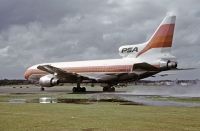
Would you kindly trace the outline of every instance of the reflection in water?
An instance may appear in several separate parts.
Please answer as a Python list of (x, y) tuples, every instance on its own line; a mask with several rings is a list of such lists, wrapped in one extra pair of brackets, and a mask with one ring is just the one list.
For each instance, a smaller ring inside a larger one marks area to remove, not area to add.
[(101, 92), (84, 94), (85, 97), (81, 98), (59, 98), (59, 95), (58, 95), (51, 97), (44, 97), (32, 99), (25, 97), (28, 99), (23, 99), (23, 97), (20, 99), (11, 99), (6, 102), (13, 103), (65, 103), (86, 104), (92, 104), (98, 102), (118, 102), (123, 105), (127, 104), (134, 105), (142, 105), (163, 106), (183, 106), (192, 107), (196, 106), (200, 107), (200, 86), (154, 86), (156, 87), (150, 86), (137, 86), (135, 87), (130, 87), (131, 90), (125, 92), (103, 93)]

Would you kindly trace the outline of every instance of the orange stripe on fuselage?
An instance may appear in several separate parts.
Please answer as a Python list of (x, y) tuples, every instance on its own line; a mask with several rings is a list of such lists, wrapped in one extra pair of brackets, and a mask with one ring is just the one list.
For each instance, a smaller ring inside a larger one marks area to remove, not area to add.
[(150, 49), (153, 48), (171, 47), (172, 45), (173, 35), (175, 24), (165, 24), (161, 26), (160, 27), (152, 38), (144, 49), (137, 54), (137, 57), (146, 52)]

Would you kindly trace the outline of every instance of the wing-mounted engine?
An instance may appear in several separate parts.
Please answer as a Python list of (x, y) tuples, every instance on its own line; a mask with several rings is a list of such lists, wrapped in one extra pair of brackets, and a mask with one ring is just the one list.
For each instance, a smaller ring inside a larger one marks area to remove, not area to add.
[(51, 75), (46, 75), (40, 78), (39, 81), (40, 86), (45, 87), (50, 87), (54, 86), (59, 85), (60, 81), (59, 83), (59, 79), (54, 76), (55, 75), (49, 74)]
[(136, 57), (138, 53), (139, 52), (144, 48), (145, 44), (144, 42), (143, 44), (129, 45), (125, 45), (120, 47), (119, 50), (119, 55), (123, 57)]
[(175, 69), (177, 68), (178, 63), (176, 61), (166, 60), (161, 60), (160, 63), (160, 68), (164, 70)]

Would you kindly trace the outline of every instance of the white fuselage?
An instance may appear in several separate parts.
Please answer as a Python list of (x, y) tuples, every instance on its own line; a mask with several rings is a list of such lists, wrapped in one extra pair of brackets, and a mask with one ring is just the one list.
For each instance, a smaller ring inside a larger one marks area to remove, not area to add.
[[(133, 72), (132, 68), (135, 63), (139, 63), (146, 62), (146, 60), (142, 60), (137, 58), (122, 58), (120, 59), (114, 59), (98, 60), (80, 61), (68, 62), (48, 63), (44, 63), (37, 65), (35, 65), (27, 69), (27, 70), (25, 73), (25, 78), (31, 80), (37, 80), (41, 77), (45, 75), (47, 75), (47, 73), (39, 70), (39, 69), (36, 68), (40, 65), (50, 65), (59, 68), (68, 72), (72, 72), (82, 74), (88, 75), (87, 74), (91, 75), (95, 77), (99, 77), (99, 79), (106, 76), (102, 74), (116, 73), (114, 74), (125, 73), (129, 73)], [(155, 61), (149, 60), (148, 63), (150, 63), (153, 65), (159, 65), (159, 61)]]

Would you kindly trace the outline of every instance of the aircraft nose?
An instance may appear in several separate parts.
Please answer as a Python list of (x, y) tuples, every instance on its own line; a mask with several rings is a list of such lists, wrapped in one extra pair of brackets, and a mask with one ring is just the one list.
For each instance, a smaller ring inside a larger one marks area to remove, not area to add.
[(29, 70), (26, 70), (24, 74), (24, 78), (27, 80), (28, 80), (30, 72), (29, 74)]

